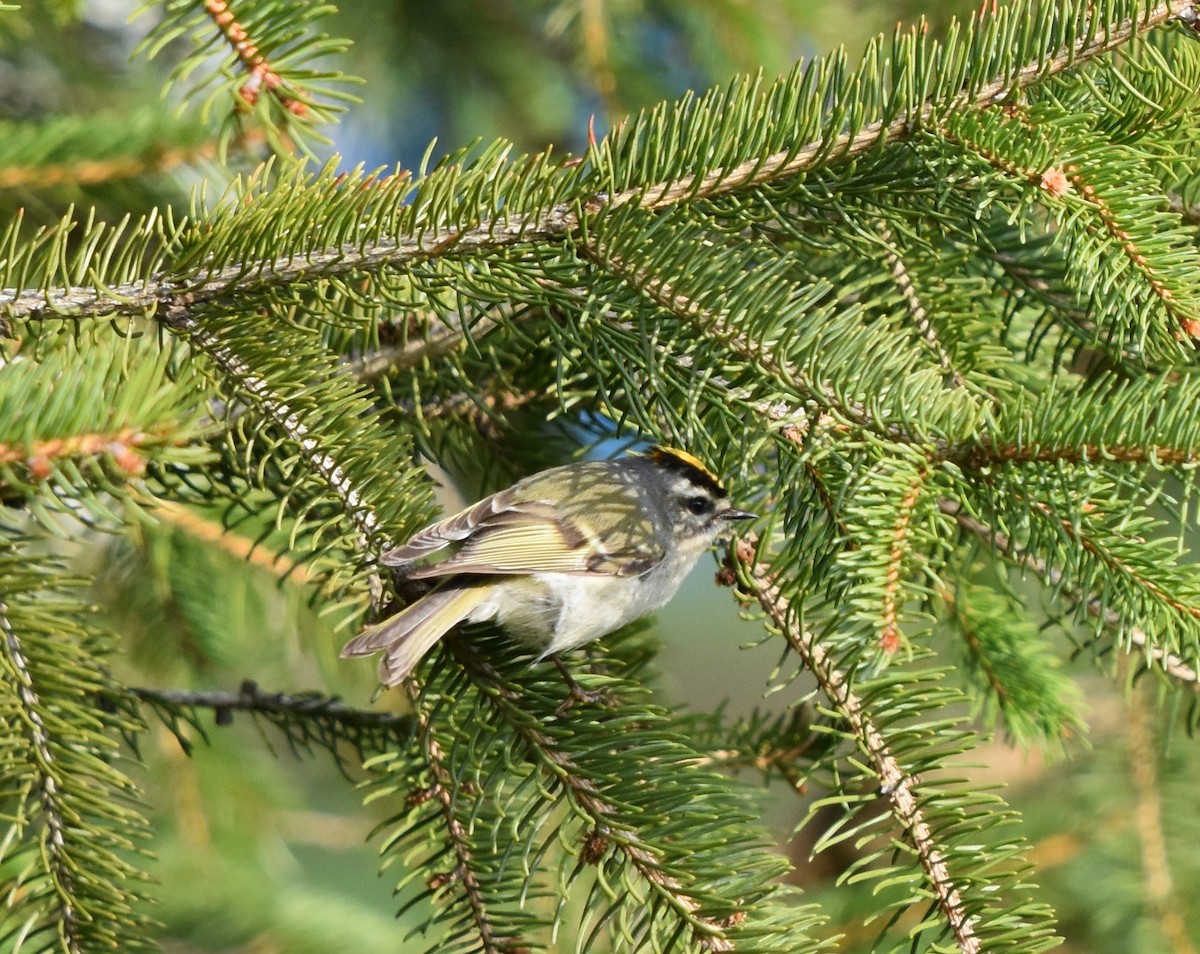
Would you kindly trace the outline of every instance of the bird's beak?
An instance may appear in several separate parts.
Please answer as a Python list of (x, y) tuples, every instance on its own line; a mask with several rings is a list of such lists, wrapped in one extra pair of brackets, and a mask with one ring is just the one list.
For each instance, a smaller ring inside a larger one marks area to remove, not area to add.
[(757, 515), (753, 513), (732, 508), (727, 508), (718, 512), (717, 516), (728, 521), (757, 519)]

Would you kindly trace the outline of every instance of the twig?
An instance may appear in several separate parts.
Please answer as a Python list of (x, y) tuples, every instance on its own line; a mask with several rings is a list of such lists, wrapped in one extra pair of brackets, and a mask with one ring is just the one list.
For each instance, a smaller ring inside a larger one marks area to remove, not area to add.
[(285, 109), (297, 116), (303, 116), (309, 111), (306, 103), (282, 92), (284, 81), (262, 54), (247, 31), (237, 19), (227, 0), (204, 0), (204, 8), (249, 74), (249, 78), (238, 93), (247, 104), (252, 105), (257, 101), (261, 87), (265, 87), (269, 94), (276, 98)]
[(885, 248), (884, 256), (890, 271), (904, 300), (906, 308), (919, 334), (931, 351), (945, 374), (946, 378), (953, 387), (963, 387), (966, 382), (962, 375), (955, 369), (950, 354), (942, 343), (925, 307), (916, 291), (907, 267), (901, 255), (891, 246), (891, 237), (889, 233), (885, 237), (889, 243)]
[(899, 504), (891, 532), (892, 541), (887, 560), (881, 614), (880, 648), (887, 654), (896, 654), (904, 643), (899, 621), (899, 594), (904, 562), (911, 549), (908, 539), (914, 513), (924, 491), (929, 470), (924, 465), (915, 473), (904, 496)]
[(310, 574), (305, 565), (282, 553), (270, 554), (256, 541), (227, 529), (215, 520), (207, 518), (186, 506), (162, 498), (146, 497), (138, 502), (154, 510), (157, 517), (197, 539), (223, 549), (237, 559), (252, 563), (276, 575), (289, 578), (299, 583), (310, 582)]
[(643, 841), (637, 832), (614, 822), (615, 808), (604, 799), (594, 783), (581, 775), (570, 754), (510, 700), (495, 669), (482, 659), (455, 643), (450, 650), (481, 687), (483, 694), (506, 720), (536, 758), (562, 784), (578, 807), (591, 821), (598, 836), (613, 844), (649, 886), (692, 930), (697, 943), (710, 952), (726, 952), (735, 949), (724, 933), (727, 925), (700, 913), (700, 903), (690, 896), (676, 878), (662, 870), (652, 846)]
[[(359, 542), (363, 551), (383, 552), (391, 547), (391, 541), (383, 530), (380, 519), (351, 481), (336, 458), (322, 450), (319, 441), (310, 435), (310, 430), (285, 401), (273, 394), (265, 380), (255, 373), (254, 369), (231, 350), (217, 335), (201, 326), (185, 303), (177, 301), (164, 321), (177, 332), (187, 335), (239, 389), (253, 397), (264, 414), (297, 444), (311, 467), (342, 502), (344, 511), (358, 530)], [(370, 572), (368, 584), (372, 604), (377, 610), (382, 602), (383, 584), (377, 571)]]

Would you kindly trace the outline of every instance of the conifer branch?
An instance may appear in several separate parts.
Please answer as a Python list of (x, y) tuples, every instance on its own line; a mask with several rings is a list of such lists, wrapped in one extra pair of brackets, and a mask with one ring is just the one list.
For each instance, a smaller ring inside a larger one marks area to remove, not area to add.
[(484, 954), (505, 954), (513, 948), (522, 946), (519, 938), (499, 937), (492, 923), (476, 871), (468, 833), (455, 813), (454, 776), (446, 764), (445, 754), (435, 736), (414, 677), (404, 683), (420, 737), (424, 743), (425, 760), (434, 781), (429, 794), (437, 799), (444, 826), (456, 860), (456, 866), (453, 872), (436, 876), (436, 883), (446, 884), (457, 881), (461, 884)]
[[(527, 714), (517, 706), (494, 668), (484, 660), (458, 643), (451, 647), (455, 657), (470, 673), (496, 711), (501, 715), (537, 760), (570, 794), (572, 802), (589, 819), (595, 838), (613, 845), (650, 889), (691, 929), (698, 944), (714, 954), (734, 950), (733, 944), (724, 936), (727, 924), (702, 914), (700, 904), (675, 877), (662, 870), (654, 848), (643, 840), (637, 831), (618, 821), (615, 808), (607, 802), (594, 783), (578, 770), (569, 751), (561, 747), (554, 738), (529, 719)], [(598, 857), (604, 850), (592, 845), (587, 852)]]
[[(431, 314), (410, 317), (410, 323), (428, 328), (422, 338), (401, 344), (384, 346), (346, 362), (348, 372), (359, 380), (371, 380), (378, 377), (417, 366), (423, 361), (432, 361), (457, 349), (468, 336), (461, 314), (441, 316)], [(470, 330), (471, 338), (477, 339), (492, 331), (497, 325), (496, 320), (485, 317), (476, 320)]]
[(1132, 582), (1181, 615), (1200, 621), (1200, 606), (1180, 600), (1164, 590), (1160, 584), (1144, 575), (1126, 561), (1110, 551), (1094, 536), (1085, 532), (1076, 522), (1055, 513), (1051, 506), (1043, 501), (1034, 502), (1035, 509), (1060, 527), (1065, 535), (1110, 569)]
[(1064, 170), (1066, 178), (1087, 203), (1093, 207), (1104, 229), (1120, 248), (1135, 270), (1141, 274), (1145, 283), (1159, 300), (1164, 310), (1174, 318), (1183, 330), (1192, 329), (1197, 319), (1196, 315), (1180, 312), (1170, 289), (1165, 286), (1158, 274), (1129, 233), (1120, 223), (1110, 204), (1091, 182), (1087, 181), (1079, 170), (1072, 165)]
[(291, 114), (302, 117), (308, 113), (308, 106), (302, 101), (283, 92), (284, 81), (260, 51), (254, 40), (242, 23), (238, 21), (227, 0), (204, 0), (204, 9), (250, 76), (238, 93), (247, 104), (254, 106), (263, 87)]
[(1136, 800), (1133, 811), (1133, 824), (1140, 845), (1147, 905), (1157, 919), (1172, 954), (1196, 954), (1184, 916), (1182, 901), (1174, 887), (1163, 827), (1161, 794), (1156, 763), (1159, 749), (1152, 730), (1150, 712), (1154, 711), (1145, 691), (1135, 692), (1127, 707), (1126, 732), (1128, 755)]
[[(149, 175), (165, 173), (185, 164), (214, 159), (219, 151), (213, 142), (203, 142), (195, 145), (165, 148), (163, 143), (152, 143), (139, 154), (80, 160), (55, 164), (21, 166), (10, 165), (0, 169), (0, 189), (35, 189), (43, 190), (66, 185), (75, 186), (93, 186), (118, 180), (127, 180)], [(264, 138), (260, 132), (249, 130), (243, 135), (242, 148), (252, 148), (260, 144)]]
[[(885, 260), (905, 303), (909, 315), (921, 338), (926, 344), (945, 373), (949, 383), (954, 387), (962, 387), (965, 383), (963, 376), (955, 369), (951, 356), (943, 344), (931, 320), (928, 312), (917, 293), (908, 270), (901, 255), (889, 243), (885, 249)], [(891, 236), (886, 234), (882, 237), (890, 243)]]
[(947, 447), (942, 458), (972, 470), (977, 470), (1002, 463), (1082, 463), (1103, 461), (1138, 464), (1146, 463), (1164, 466), (1177, 466), (1195, 463), (1198, 458), (1194, 448), (1130, 444), (1098, 444), (1090, 443), (1061, 445), (1049, 444), (1008, 444), (990, 441)]
[[(992, 547), (997, 553), (1018, 566), (1028, 569), (1050, 586), (1057, 588), (1063, 584), (1063, 573), (1059, 570), (1048, 566), (1046, 562), (1014, 542), (1005, 534), (965, 513), (957, 501), (943, 498), (938, 503), (942, 512), (953, 517), (961, 528)], [(1098, 599), (1084, 597), (1075, 592), (1072, 597), (1081, 602), (1089, 615), (1100, 619), (1108, 627), (1126, 634), (1132, 645), (1136, 646), (1157, 662), (1165, 673), (1195, 691), (1200, 691), (1200, 672), (1177, 655), (1157, 646), (1142, 628), (1134, 626), (1123, 626), (1121, 618), (1115, 611), (1102, 605)]]
[[(482, 221), (468, 228), (422, 228), (417, 234), (380, 238), (335, 248), (282, 256), (248, 273), (246, 261), (220, 268), (182, 289), (162, 273), (106, 289), (102, 295), (91, 287), (0, 290), (0, 311), (12, 318), (35, 318), (46, 312), (61, 318), (109, 318), (115, 315), (167, 314), (168, 324), (183, 300), (200, 303), (252, 292), (257, 286), (274, 287), (412, 263), (445, 255), (467, 254), (525, 244), (556, 242), (578, 235), (585, 222), (602, 211), (631, 206), (657, 211), (685, 202), (709, 199), (793, 177), (834, 160), (845, 161), (911, 136), (948, 111), (986, 108), (997, 100), (1109, 52), (1173, 19), (1195, 22), (1195, 3), (1167, 0), (1109, 30), (1079, 30), (1075, 43), (1049, 59), (1027, 63), (1009, 76), (996, 77), (980, 86), (974, 94), (945, 103), (930, 100), (891, 121), (867, 123), (858, 129), (709, 172), (593, 196), (579, 202), (560, 203), (534, 215), (517, 212)], [(216, 6), (225, 7), (219, 0), (207, 0)]]
[(41, 844), (46, 870), (53, 883), (59, 934), (69, 954), (83, 954), (78, 912), (74, 902), (75, 892), (74, 877), (66, 852), (67, 823), (61, 806), (50, 736), (42, 716), (42, 704), (20, 640), (10, 621), (8, 605), (0, 598), (0, 632), (7, 673), (13, 684), (20, 707), (20, 721), (28, 739), (30, 756), (39, 778), (37, 796), (45, 826)]
[(126, 426), (117, 431), (76, 434), (65, 437), (34, 441), (27, 444), (0, 444), (0, 465), (21, 463), (31, 477), (39, 480), (49, 477), (54, 463), (65, 459), (94, 457), (104, 454), (120, 471), (130, 476), (138, 476), (145, 471), (145, 456), (142, 450), (165, 445), (179, 447), (191, 446), (195, 438), (194, 432), (175, 433), (160, 429), (150, 433)]
[[(843, 418), (865, 428), (886, 433), (889, 437), (900, 439), (894, 428), (879, 425), (864, 405), (846, 401), (832, 388), (812, 379), (798, 366), (779, 359), (773, 350), (749, 338), (733, 323), (716, 314), (674, 287), (666, 280), (628, 263), (607, 249), (582, 242), (577, 248), (587, 257), (626, 282), (660, 307), (726, 345), (735, 356), (755, 366), (790, 391), (807, 397), (838, 413)], [(781, 401), (759, 405), (771, 420), (777, 421), (795, 414), (787, 403)]]
[(211, 710), (218, 725), (226, 723), (233, 711), (271, 716), (276, 715), (333, 721), (352, 729), (385, 730), (399, 736), (407, 735), (413, 727), (413, 716), (406, 714), (368, 711), (347, 705), (336, 697), (263, 692), (253, 680), (244, 680), (237, 692), (217, 691), (195, 691), (130, 687), (127, 691), (143, 702), (172, 709), (186, 708)]
[(206, 354), (239, 391), (249, 396), (273, 424), (297, 444), (314, 472), (319, 475), (342, 503), (345, 512), (357, 529), (365, 546), (368, 541), (376, 541), (379, 550), (387, 550), (391, 544), (381, 538), (382, 525), (377, 515), (350, 480), (335, 457), (322, 450), (320, 442), (287, 403), (273, 393), (265, 380), (245, 361), (238, 356), (214, 333), (204, 328), (186, 307), (175, 307), (164, 321), (175, 331), (186, 336)]
[(140, 503), (154, 509), (156, 517), (179, 529), (198, 540), (221, 549), (236, 559), (256, 565), (280, 578), (287, 578), (299, 583), (311, 582), (311, 573), (305, 565), (283, 553), (269, 553), (256, 541), (226, 528), (222, 524), (178, 503), (160, 498), (147, 498)]
[(852, 690), (848, 679), (812, 633), (798, 626), (790, 608), (790, 603), (773, 581), (770, 568), (758, 562), (753, 544), (742, 540), (731, 557), (746, 570), (741, 576), (750, 587), (750, 592), (814, 677), (831, 703), (846, 721), (860, 748), (871, 760), (873, 769), (879, 780), (881, 793), (889, 802), (892, 813), (905, 832), (919, 860), (934, 899), (951, 930), (958, 949), (964, 954), (980, 954), (982, 947), (974, 926), (921, 806), (914, 777), (906, 774), (883, 734), (874, 724), (865, 706)]
[(1111, 31), (1092, 32), (1082, 29), (1074, 47), (1061, 51), (1048, 62), (1027, 64), (1018, 70), (1013, 79), (996, 78), (981, 86), (975, 95), (949, 104), (925, 103), (911, 114), (899, 117), (887, 124), (878, 122), (865, 125), (858, 132), (839, 135), (830, 142), (819, 141), (760, 160), (750, 160), (733, 168), (716, 170), (698, 179), (690, 178), (672, 183), (663, 183), (614, 195), (609, 202), (615, 206), (637, 200), (644, 208), (659, 209), (681, 201), (715, 197), (735, 190), (753, 187), (803, 173), (813, 166), (833, 159), (848, 160), (890, 143), (906, 138), (929, 123), (936, 115), (951, 109), (975, 109), (987, 107), (999, 99), (1117, 48), (1134, 38), (1174, 19), (1188, 20), (1195, 17), (1196, 5), (1190, 2), (1165, 2), (1147, 11), (1141, 19), (1125, 21)]
[(898, 594), (902, 576), (903, 563), (910, 550), (908, 538), (914, 511), (920, 500), (928, 474), (928, 467), (921, 467), (915, 474), (907, 492), (899, 504), (891, 536), (892, 540), (885, 569), (880, 646), (881, 650), (890, 655), (899, 651), (903, 644), (903, 635), (898, 624), (899, 606)]

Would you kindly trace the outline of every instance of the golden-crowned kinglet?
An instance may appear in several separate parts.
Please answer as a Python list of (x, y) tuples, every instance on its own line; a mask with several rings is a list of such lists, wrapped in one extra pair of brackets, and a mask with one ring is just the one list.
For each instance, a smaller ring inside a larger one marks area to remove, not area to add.
[(657, 446), (646, 454), (612, 460), (575, 463), (539, 472), (424, 530), (380, 558), (384, 565), (403, 567), (453, 545), (448, 558), (402, 573), (409, 579), (440, 578), (433, 589), (399, 613), (371, 627), (346, 644), (342, 656), (360, 656), (382, 651), (380, 679), (387, 686), (401, 682), (439, 639), (458, 623), (495, 620), (511, 635), (542, 650), (542, 657), (588, 643), (666, 604), (699, 558), (731, 520), (753, 519), (754, 515), (728, 506), (726, 489), (699, 460), (682, 451)]

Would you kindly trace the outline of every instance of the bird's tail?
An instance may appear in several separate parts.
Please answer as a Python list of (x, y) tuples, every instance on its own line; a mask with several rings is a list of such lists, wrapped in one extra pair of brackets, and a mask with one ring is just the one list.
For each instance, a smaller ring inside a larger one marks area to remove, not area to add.
[(357, 657), (383, 651), (379, 666), (380, 681), (387, 686), (396, 685), (409, 675), (421, 659), (443, 635), (470, 615), (486, 598), (489, 587), (478, 585), (451, 585), (430, 592), (399, 613), (367, 629), (349, 641), (341, 651), (342, 657)]

